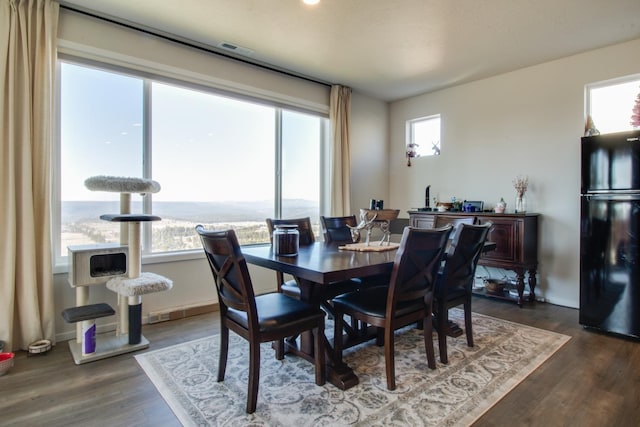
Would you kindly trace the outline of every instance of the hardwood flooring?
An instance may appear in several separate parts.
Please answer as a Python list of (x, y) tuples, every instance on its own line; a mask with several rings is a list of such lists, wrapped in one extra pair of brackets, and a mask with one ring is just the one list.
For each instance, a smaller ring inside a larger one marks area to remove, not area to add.
[[(496, 317), (569, 335), (573, 338), (552, 357), (477, 421), (476, 426), (640, 426), (640, 342), (605, 335), (583, 329), (578, 323), (578, 310), (541, 303), (520, 308), (511, 303), (474, 297), (474, 311)], [(181, 425), (135, 360), (132, 353), (78, 366), (74, 364), (66, 342), (61, 342), (45, 355), (29, 356), (21, 351), (17, 356), (14, 368), (5, 376), (0, 377), (0, 426), (176, 426)], [(151, 341), (151, 350), (213, 334), (218, 328), (217, 312), (173, 321), (143, 326), (143, 333)]]

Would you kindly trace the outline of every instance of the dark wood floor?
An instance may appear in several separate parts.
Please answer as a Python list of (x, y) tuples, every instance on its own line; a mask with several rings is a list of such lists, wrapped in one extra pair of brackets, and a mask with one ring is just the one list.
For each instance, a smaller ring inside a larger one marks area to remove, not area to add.
[[(580, 327), (576, 310), (540, 303), (520, 309), (511, 303), (475, 297), (473, 311), (569, 335), (573, 338), (552, 357), (481, 418), (475, 425), (482, 426), (640, 426), (640, 343), (587, 331)], [(73, 362), (66, 343), (60, 343), (52, 351), (44, 355), (30, 357), (23, 353), (18, 354), (14, 368), (0, 379), (0, 426), (174, 426), (179, 424), (172, 412), (138, 365), (132, 353), (77, 366)], [(216, 333), (218, 327), (217, 312), (143, 327), (143, 332), (151, 343), (151, 350)]]

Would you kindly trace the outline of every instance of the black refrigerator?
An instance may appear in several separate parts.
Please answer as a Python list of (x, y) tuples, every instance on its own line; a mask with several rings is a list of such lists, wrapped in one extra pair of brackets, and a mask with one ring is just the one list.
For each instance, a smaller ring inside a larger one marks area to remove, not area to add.
[(579, 321), (583, 326), (614, 334), (640, 339), (640, 130), (581, 138), (581, 194), (580, 251), (580, 298)]

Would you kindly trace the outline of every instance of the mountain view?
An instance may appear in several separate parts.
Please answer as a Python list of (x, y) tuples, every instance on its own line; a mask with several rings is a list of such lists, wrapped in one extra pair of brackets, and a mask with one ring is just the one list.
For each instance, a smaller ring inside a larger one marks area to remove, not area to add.
[[(200, 240), (195, 231), (195, 225), (202, 224), (206, 229), (219, 230), (234, 228), (241, 244), (262, 243), (270, 241), (265, 219), (273, 216), (273, 200), (246, 202), (153, 202), (153, 214), (159, 216), (163, 220), (151, 223), (153, 252), (177, 251), (201, 248)], [(100, 220), (100, 215), (118, 213), (120, 209), (119, 201), (70, 201), (61, 203), (61, 253), (66, 253), (67, 246), (71, 245), (119, 242), (120, 224)], [(288, 218), (311, 217), (315, 234), (319, 233), (318, 203), (315, 201), (297, 200), (283, 200), (283, 217)], [(142, 212), (141, 202), (133, 202), (131, 210), (135, 213)]]

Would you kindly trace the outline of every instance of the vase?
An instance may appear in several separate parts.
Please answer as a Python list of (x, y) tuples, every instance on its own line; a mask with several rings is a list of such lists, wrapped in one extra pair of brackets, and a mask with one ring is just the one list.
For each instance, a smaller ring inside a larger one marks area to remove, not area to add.
[(516, 213), (521, 213), (526, 212), (526, 198), (524, 194), (518, 194), (516, 197), (514, 209)]

